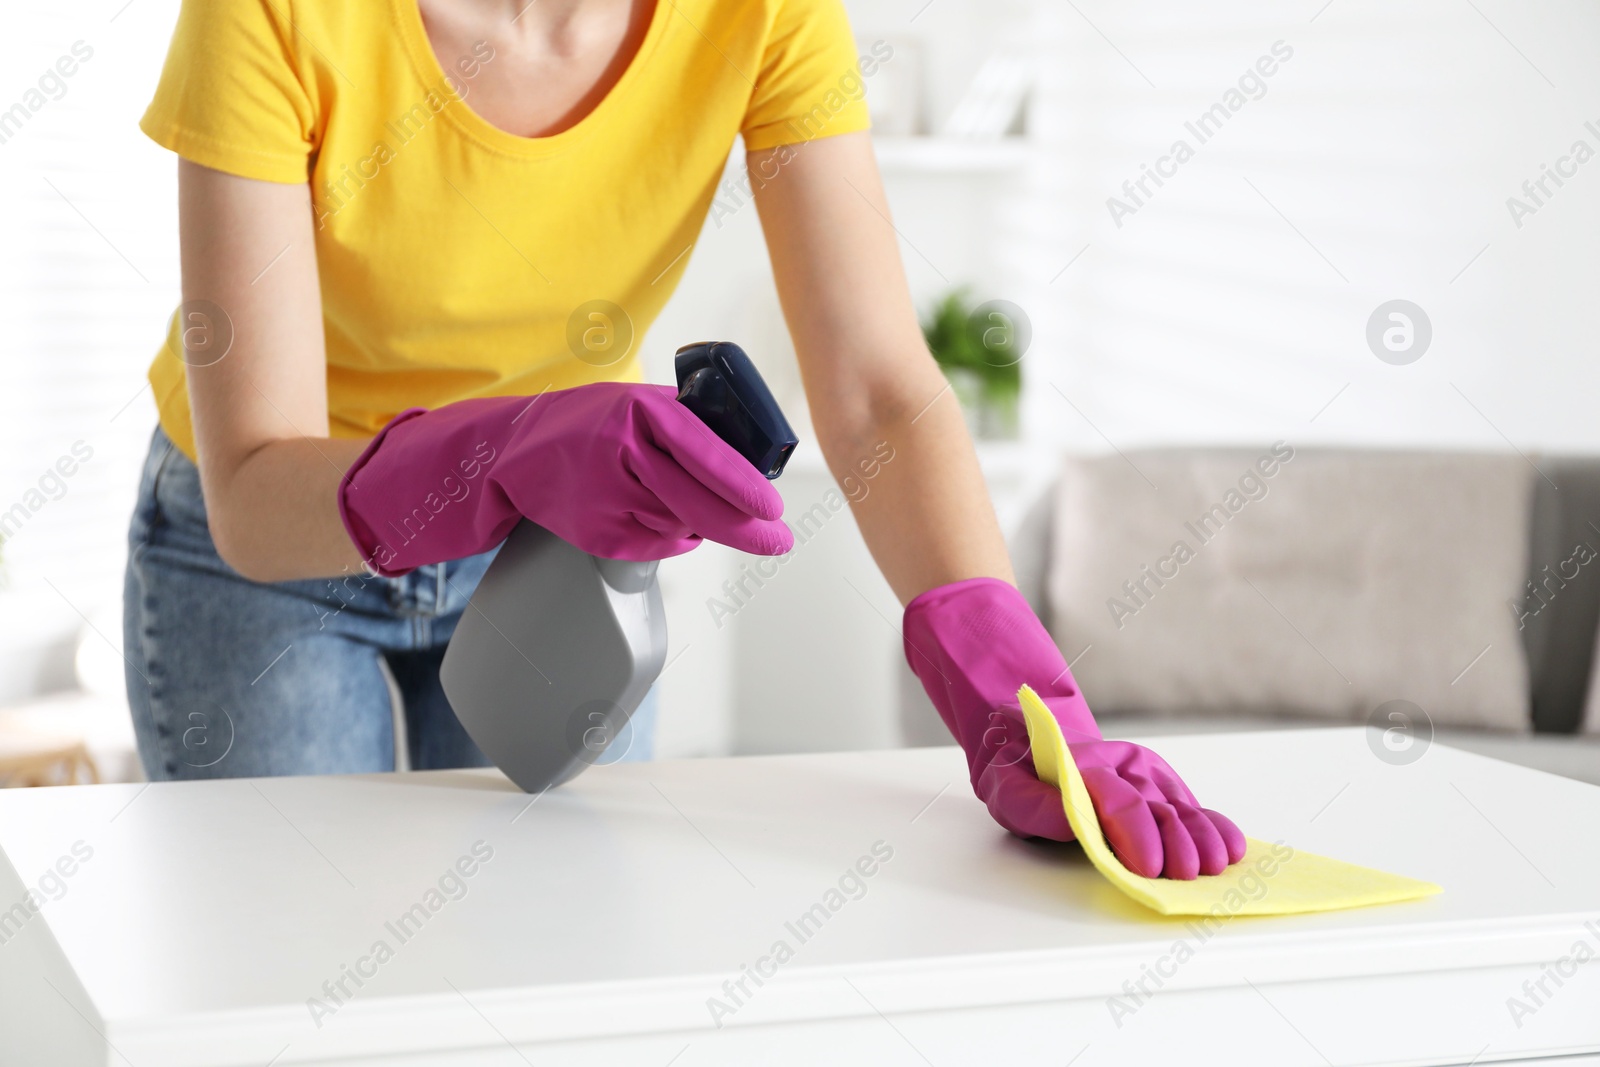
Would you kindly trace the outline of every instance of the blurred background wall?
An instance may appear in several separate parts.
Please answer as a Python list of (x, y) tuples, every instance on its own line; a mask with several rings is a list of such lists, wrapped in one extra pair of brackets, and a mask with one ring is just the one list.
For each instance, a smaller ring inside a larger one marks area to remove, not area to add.
[[(1002, 521), (1011, 526), (1050, 478), (1060, 454), (1176, 444), (1273, 442), (1600, 453), (1595, 234), (1600, 233), (1600, 161), (1575, 162), (1574, 141), (1600, 152), (1600, 10), (1580, 0), (1260, 3), (1070, 0), (848, 0), (863, 52), (884, 41), (894, 53), (866, 83), (880, 119), (880, 155), (912, 290), (924, 309), (955, 287), (1015, 303), (1031, 321), (1018, 438), (980, 443)], [(81, 638), (95, 683), (113, 692), (125, 523), (155, 410), (142, 375), (178, 298), (174, 160), (138, 132), (176, 14), (176, 0), (110, 0), (62, 7), (33, 3), (12, 12), (0, 48), (0, 113), (25, 99), (60, 57), (93, 52), (0, 140), (0, 193), (8, 209), (0, 271), (6, 386), (0, 390), (0, 512), (31, 499), (0, 550), (0, 705), (76, 685), (72, 656)], [(897, 745), (898, 604), (871, 566), (847, 511), (838, 512), (735, 614), (716, 617), (707, 603), (746, 561), (711, 544), (662, 568), (675, 643), (663, 685), (663, 756)], [(652, 379), (668, 381), (670, 352), (684, 341), (717, 335), (744, 342), (804, 425), (804, 400), (750, 203), (708, 221), (677, 298), (642, 342)], [(979, 78), (1026, 77), (1026, 104), (1004, 138), (956, 137), (950, 127)], [(1433, 336), (1424, 356), (1404, 366), (1380, 361), (1367, 343), (1368, 320), (1380, 305), (1401, 298), (1423, 309)], [(794, 515), (825, 499), (832, 481), (808, 443), (779, 484)], [(48, 475), (75, 447), (93, 450), (70, 477)], [(1220, 103), (1203, 140), (1189, 128)]]

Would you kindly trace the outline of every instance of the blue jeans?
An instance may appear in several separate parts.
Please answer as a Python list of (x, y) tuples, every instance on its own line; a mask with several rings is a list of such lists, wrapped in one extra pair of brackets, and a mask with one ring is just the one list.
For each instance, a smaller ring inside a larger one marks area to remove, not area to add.
[[(158, 428), (153, 435), (130, 528), (124, 609), (126, 675), (136, 737), (146, 775), (153, 780), (386, 771), (395, 769), (394, 712), (389, 679), (398, 689), (410, 766), (416, 770), (484, 765), (487, 761), (448, 705), (438, 677), (445, 646), (494, 552), (427, 567), (393, 580), (360, 573), (337, 578), (260, 583), (242, 577), (220, 558), (210, 536), (198, 470)], [(649, 759), (656, 706), (653, 691), (613, 745), (624, 759)]]

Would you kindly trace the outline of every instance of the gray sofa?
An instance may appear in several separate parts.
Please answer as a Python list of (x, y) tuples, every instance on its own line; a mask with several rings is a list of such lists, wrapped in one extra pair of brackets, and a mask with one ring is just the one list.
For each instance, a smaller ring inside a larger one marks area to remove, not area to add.
[[(1521, 634), (1528, 666), (1531, 731), (1518, 734), (1483, 730), (1439, 728), (1434, 736), (1442, 743), (1600, 785), (1600, 734), (1581, 734), (1600, 614), (1600, 566), (1587, 566), (1537, 614), (1529, 617)], [(1540, 568), (1580, 540), (1600, 544), (1600, 458), (1540, 457), (1528, 515), (1528, 579), (1538, 581)], [(1110, 735), (1135, 738), (1169, 734), (1326, 726), (1329, 722), (1256, 716), (1208, 714), (1202, 717), (1162, 718), (1096, 703), (1096, 713)], [(1050, 618), (1047, 592), (1057, 494), (1053, 484), (1033, 505), (1011, 535), (1011, 550), (1020, 588), (1042, 618)], [(948, 736), (908, 670), (902, 688), (901, 725), (908, 744), (948, 744)]]

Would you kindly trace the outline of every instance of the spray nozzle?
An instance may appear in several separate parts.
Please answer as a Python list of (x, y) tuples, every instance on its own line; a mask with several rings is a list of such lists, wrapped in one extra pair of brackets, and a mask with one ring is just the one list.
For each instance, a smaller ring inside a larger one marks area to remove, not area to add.
[(738, 345), (731, 342), (698, 342), (678, 349), (674, 363), (679, 387), (678, 399), (706, 424), (716, 435), (736, 450), (769, 480), (778, 478), (799, 441), (750, 358)]

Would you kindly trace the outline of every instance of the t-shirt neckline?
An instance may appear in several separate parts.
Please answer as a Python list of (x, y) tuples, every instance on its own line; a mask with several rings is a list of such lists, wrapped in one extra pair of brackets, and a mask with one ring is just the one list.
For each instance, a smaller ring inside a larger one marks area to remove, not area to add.
[[(619, 106), (619, 100), (630, 91), (660, 40), (673, 0), (656, 0), (645, 35), (619, 78), (589, 112), (568, 128), (550, 135), (528, 137), (515, 134), (494, 125), (454, 93), (450, 91), (451, 106), (444, 108), (445, 116), (464, 133), (492, 149), (526, 157), (552, 154), (579, 140), (603, 122), (605, 114)], [(392, 0), (393, 14), (414, 71), (425, 88), (449, 90), (451, 74), (443, 68), (428, 36), (417, 0)]]

